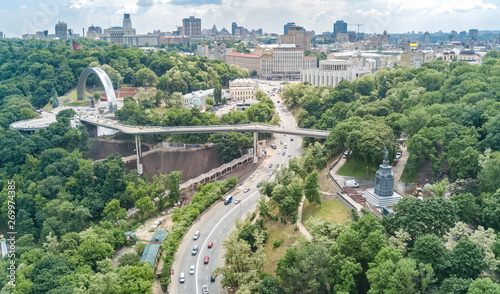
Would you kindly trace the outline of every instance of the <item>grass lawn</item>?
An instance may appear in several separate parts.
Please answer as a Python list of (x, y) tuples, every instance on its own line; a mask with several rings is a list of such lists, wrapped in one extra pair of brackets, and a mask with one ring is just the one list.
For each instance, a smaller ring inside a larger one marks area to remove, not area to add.
[(345, 207), (339, 200), (333, 197), (329, 197), (325, 198), (323, 197), (321, 205), (310, 204), (307, 200), (304, 204), (303, 215), (303, 223), (305, 223), (311, 216), (322, 219), (329, 222), (334, 223), (341, 223), (348, 219), (352, 219), (352, 215), (350, 210)]
[(413, 173), (409, 173), (406, 168), (405, 168), (400, 179), (400, 182), (413, 183), (417, 182), (418, 180), (418, 171)]
[(165, 113), (168, 109), (168, 108), (161, 106), (159, 107), (153, 108), (152, 110), (157, 113), (161, 115), (161, 114)]
[[(356, 156), (355, 164), (355, 168), (353, 172), (354, 158), (355, 157), (351, 156), (347, 159), (347, 161), (339, 170), (337, 174), (339, 175), (346, 176), (357, 177), (362, 178), (366, 178), (366, 166), (363, 159), (359, 156), (360, 157)], [(377, 168), (376, 166), (370, 166), (369, 179), (374, 179)]]
[[(76, 87), (75, 89), (68, 94), (68, 95), (60, 97), (63, 102), (63, 103), (66, 106), (79, 106), (86, 105), (89, 101), (89, 99), (79, 100), (77, 98), (77, 92)], [(89, 96), (93, 96), (92, 95), (90, 92), (86, 91), (85, 93), (85, 97)], [(71, 99), (71, 101), (67, 103), (64, 102), (64, 101), (68, 99)]]
[[(294, 225), (289, 224), (283, 225), (280, 221), (274, 222), (276, 221), (267, 220), (266, 223), (268, 237), (264, 249), (265, 253), (267, 257), (267, 262), (264, 266), (263, 271), (271, 275), (275, 276), (275, 272), (277, 262), (284, 254), (286, 249), (292, 244), (299, 240), (302, 235), (299, 231), (294, 230)], [(280, 239), (284, 241), (278, 248), (274, 248), (273, 243), (275, 239)]]

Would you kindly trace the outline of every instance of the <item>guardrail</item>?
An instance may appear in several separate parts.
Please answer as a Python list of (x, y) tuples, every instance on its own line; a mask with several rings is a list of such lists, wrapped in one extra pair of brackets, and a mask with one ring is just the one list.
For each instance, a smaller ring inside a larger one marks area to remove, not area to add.
[(228, 131), (251, 132), (265, 132), (286, 133), (309, 136), (311, 137), (326, 138), (330, 133), (330, 131), (311, 129), (296, 128), (292, 129), (287, 129), (277, 126), (259, 123), (253, 124), (223, 125), (195, 126), (142, 126), (126, 125), (100, 118), (91, 118), (85, 117), (80, 119), (80, 121), (93, 125), (105, 127), (117, 130), (124, 133), (135, 134), (145, 134), (157, 132), (160, 133), (182, 133), (211, 132)]

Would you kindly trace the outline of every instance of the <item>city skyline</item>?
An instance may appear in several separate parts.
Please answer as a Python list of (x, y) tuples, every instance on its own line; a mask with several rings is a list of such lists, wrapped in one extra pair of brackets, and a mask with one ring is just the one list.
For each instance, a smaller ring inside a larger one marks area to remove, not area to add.
[(91, 25), (107, 28), (121, 25), (124, 13), (130, 13), (138, 32), (144, 33), (159, 29), (163, 31), (173, 31), (182, 24), (182, 19), (191, 16), (202, 19), (202, 29), (211, 28), (214, 24), (220, 29), (225, 28), (231, 31), (231, 22), (236, 21), (240, 25), (249, 29), (262, 28), (265, 33), (283, 33), (283, 25), (291, 21), (309, 30), (314, 30), (318, 33), (333, 31), (333, 24), (338, 20), (343, 20), (349, 24), (348, 28), (351, 32), (357, 30), (357, 23), (363, 24), (359, 31), (367, 33), (382, 33), (385, 29), (390, 33), (423, 32), (452, 31), (467, 31), (472, 28), (482, 30), (498, 30), (500, 27), (492, 27), (496, 22), (498, 7), (492, 0), (456, 1), (449, 0), (438, 3), (427, 0), (411, 3), (386, 0), (329, 1), (319, 0), (310, 2), (293, 0), (278, 0), (271, 3), (260, 1), (236, 0), (129, 0), (104, 2), (93, 0), (57, 0), (43, 3), (33, 0), (26, 0), (19, 3), (13, 3), (3, 0), (0, 10), (0, 30), (9, 37), (20, 37), (24, 34), (48, 29), (51, 34), (57, 21), (66, 22), (76, 33), (80, 33), (82, 28), (86, 29)]

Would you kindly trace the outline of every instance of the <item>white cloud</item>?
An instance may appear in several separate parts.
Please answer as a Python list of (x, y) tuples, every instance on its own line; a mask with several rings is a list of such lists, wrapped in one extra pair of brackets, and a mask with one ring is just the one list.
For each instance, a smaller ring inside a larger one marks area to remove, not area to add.
[(431, 14), (447, 13), (464, 12), (468, 12), (474, 10), (493, 10), (497, 9), (497, 6), (491, 3), (484, 3), (483, 0), (469, 0), (451, 1), (449, 0), (444, 3), (440, 2), (441, 6), (431, 11)]

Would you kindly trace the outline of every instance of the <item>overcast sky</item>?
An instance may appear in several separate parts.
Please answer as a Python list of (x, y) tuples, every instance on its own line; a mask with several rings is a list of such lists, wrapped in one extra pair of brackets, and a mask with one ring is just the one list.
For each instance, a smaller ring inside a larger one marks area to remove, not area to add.
[[(90, 25), (106, 28), (113, 26), (122, 26), (123, 13), (130, 13), (133, 27), (137, 29), (137, 33), (146, 33), (154, 30), (173, 31), (177, 25), (182, 25), (182, 18), (193, 16), (202, 19), (202, 29), (210, 28), (215, 24), (220, 31), (224, 26), (229, 32), (233, 21), (249, 29), (263, 28), (264, 32), (283, 33), (283, 25), (288, 22), (293, 22), (304, 27), (308, 30), (315, 30), (317, 34), (327, 31), (333, 31), (333, 23), (340, 18), (350, 24), (362, 24), (360, 31), (368, 33), (380, 33), (387, 29), (388, 33), (404, 33), (410, 31), (446, 32), (468, 30), (472, 28), (496, 30), (500, 29), (499, 14), (500, 0), (313, 0), (0, 0), (0, 29), (9, 37), (20, 36), (24, 33), (31, 33), (48, 29), (53, 34), (55, 25), (59, 20), (68, 23), (68, 27), (81, 34), (85, 26), (85, 32)], [(357, 30), (357, 26), (348, 26), (348, 30)]]

